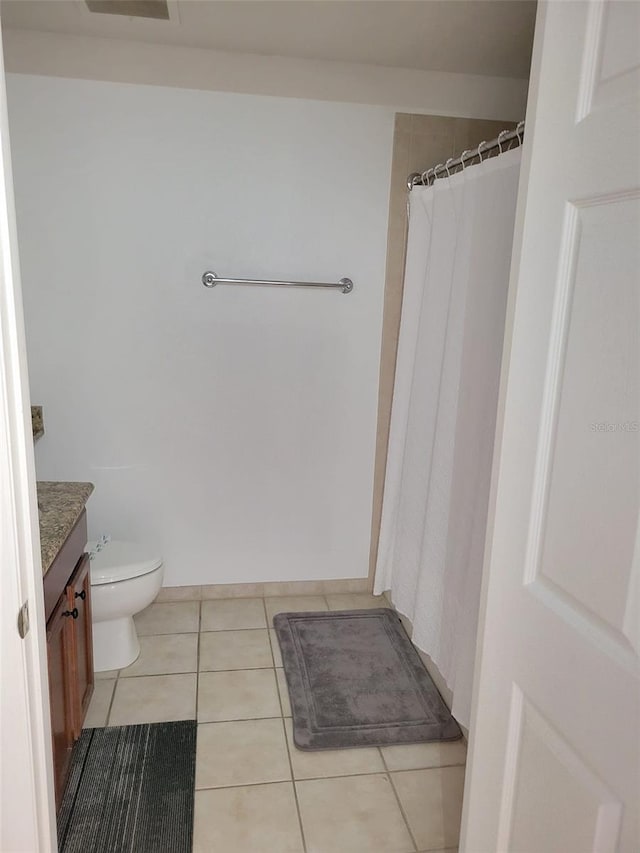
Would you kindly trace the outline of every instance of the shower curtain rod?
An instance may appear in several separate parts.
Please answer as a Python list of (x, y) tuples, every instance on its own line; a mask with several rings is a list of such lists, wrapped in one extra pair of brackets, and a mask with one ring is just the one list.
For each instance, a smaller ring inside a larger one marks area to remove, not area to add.
[(481, 162), (484, 154), (498, 148), (502, 154), (502, 146), (517, 139), (518, 146), (522, 144), (524, 133), (525, 121), (520, 121), (514, 130), (504, 130), (494, 139), (489, 142), (483, 141), (475, 148), (463, 151), (461, 155), (455, 158), (449, 158), (445, 164), (441, 163), (421, 173), (417, 172), (411, 173), (407, 179), (407, 186), (410, 191), (415, 186), (430, 186), (436, 178), (441, 177), (445, 174), (450, 175), (450, 170), (460, 167), (465, 168), (465, 161), (479, 156)]

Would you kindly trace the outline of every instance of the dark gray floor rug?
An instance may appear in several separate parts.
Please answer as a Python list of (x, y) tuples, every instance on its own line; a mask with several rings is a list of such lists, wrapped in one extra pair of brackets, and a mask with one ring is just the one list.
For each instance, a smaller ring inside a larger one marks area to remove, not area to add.
[(196, 742), (196, 721), (181, 721), (84, 730), (74, 749), (70, 774), (58, 817), (58, 846), (64, 853), (192, 853)]
[(277, 614), (273, 621), (280, 645), (292, 708), (294, 741), (299, 749), (312, 750), (399, 744), (458, 739), (461, 732), (411, 643), (396, 613), (390, 609)]

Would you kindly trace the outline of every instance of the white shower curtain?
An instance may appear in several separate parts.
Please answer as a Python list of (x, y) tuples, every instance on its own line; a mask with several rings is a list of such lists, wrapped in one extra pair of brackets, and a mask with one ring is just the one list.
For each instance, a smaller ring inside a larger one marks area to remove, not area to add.
[(432, 187), (414, 188), (410, 195), (410, 214), (403, 302), (375, 588), (377, 594), (390, 589), (395, 607), (412, 620), (414, 644), (429, 654), (453, 692), (453, 714), (464, 725), (469, 725), (477, 624), (506, 303), (521, 151), (517, 149), (468, 168), (450, 178), (438, 179)]

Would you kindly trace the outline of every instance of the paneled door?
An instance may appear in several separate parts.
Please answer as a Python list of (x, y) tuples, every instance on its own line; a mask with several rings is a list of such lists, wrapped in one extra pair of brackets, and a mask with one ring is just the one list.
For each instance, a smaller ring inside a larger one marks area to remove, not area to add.
[(495, 461), (461, 847), (467, 853), (636, 853), (640, 848), (639, 514), (640, 467), (640, 2), (549, 2), (539, 8), (524, 151)]
[(33, 442), (30, 421), (30, 406), (8, 124), (4, 63), (0, 38), (0, 563), (2, 573), (0, 603), (0, 850), (48, 853), (56, 849), (54, 786), (54, 770), (51, 755), (51, 714), (47, 681), (47, 666), (42, 573), (41, 567)]

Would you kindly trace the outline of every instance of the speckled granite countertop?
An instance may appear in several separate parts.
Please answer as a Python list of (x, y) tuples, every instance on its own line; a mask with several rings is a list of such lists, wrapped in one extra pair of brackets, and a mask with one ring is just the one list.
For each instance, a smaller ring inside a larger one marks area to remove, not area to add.
[(39, 481), (37, 485), (40, 531), (42, 568), (43, 574), (47, 572), (82, 512), (88, 499), (94, 488), (93, 484), (87, 482)]

